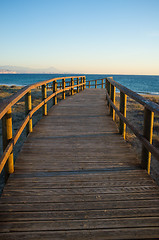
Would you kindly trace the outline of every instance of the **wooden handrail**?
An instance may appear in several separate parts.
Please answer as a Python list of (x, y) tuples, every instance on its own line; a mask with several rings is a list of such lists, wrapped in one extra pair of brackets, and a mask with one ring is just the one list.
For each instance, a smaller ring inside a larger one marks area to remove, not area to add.
[[(53, 78), (55, 79), (45, 80), (47, 81), (42, 81), (26, 86), (20, 90), (15, 94), (6, 100), (5, 101), (1, 106), (0, 109), (0, 119), (4, 116), (9, 109), (10, 108), (24, 96), (26, 95), (26, 93), (33, 89), (34, 89), (43, 85), (49, 83), (59, 80), (64, 79), (62, 78)], [(77, 77), (77, 76), (73, 76), (74, 77), (70, 76), (72, 77), (65, 77), (65, 79), (76, 78), (77, 78)], [(86, 76), (78, 76), (78, 77), (78, 78), (84, 77)]]
[[(119, 131), (123, 136), (125, 139), (125, 133), (126, 131), (125, 124), (129, 127), (139, 140), (141, 141), (142, 145), (142, 159), (141, 164), (144, 169), (148, 169), (147, 170), (150, 175), (151, 153), (158, 161), (159, 159), (159, 150), (152, 145), (152, 141), (153, 123), (154, 113), (158, 115), (159, 115), (159, 105), (146, 99), (145, 98), (129, 89), (113, 80), (113, 79), (114, 78), (110, 77), (106, 79), (106, 98), (109, 104), (110, 108), (110, 113), (112, 113), (112, 109), (114, 109), (115, 113), (119, 116), (120, 120)], [(137, 129), (127, 120), (126, 115), (126, 96), (128, 96), (144, 106), (145, 111), (144, 116), (144, 131), (142, 136)], [(110, 90), (114, 88), (114, 87), (118, 88), (120, 91), (120, 112), (118, 109), (115, 105), (115, 100), (112, 96), (112, 91)]]
[[(97, 86), (102, 86), (102, 89), (105, 85), (106, 89), (106, 97), (108, 104), (108, 105), (111, 117), (112, 116), (113, 120), (115, 120), (115, 112), (119, 117), (119, 133), (122, 134), (124, 139), (125, 139), (126, 130), (126, 126), (128, 126), (131, 130), (141, 142), (142, 144), (142, 157), (141, 164), (143, 168), (147, 169), (148, 173), (150, 174), (151, 153), (158, 161), (159, 159), (159, 150), (152, 145), (152, 139), (153, 125), (154, 113), (158, 115), (159, 115), (159, 105), (147, 99), (127, 88), (119, 83), (115, 81), (114, 81), (112, 77), (107, 77), (109, 78), (91, 80), (87, 81), (86, 87), (88, 88), (92, 87), (97, 88)], [(139, 131), (127, 120), (126, 115), (126, 108), (127, 96), (128, 96), (133, 99), (144, 107), (144, 128), (143, 135), (139, 133)], [(115, 88), (118, 88), (120, 92), (120, 112), (115, 105)], [(101, 83), (99, 82), (102, 81)]]
[(110, 97), (108, 93), (106, 93), (107, 99), (115, 111), (116, 113), (119, 117), (132, 131), (145, 146), (158, 160), (159, 158), (159, 150), (157, 150), (154, 146), (150, 144), (148, 140), (142, 135), (139, 132), (123, 115), (114, 104), (112, 100), (111, 101)]
[[(54, 99), (53, 104), (54, 105), (58, 104), (57, 103), (57, 95), (61, 93), (63, 94), (67, 91), (71, 90), (71, 94), (74, 88), (78, 88), (78, 90), (81, 86), (82, 90), (84, 90), (86, 84), (85, 80), (85, 76), (73, 76), (69, 77), (61, 78), (56, 78), (44, 81), (29, 85), (23, 88), (15, 94), (3, 102), (3, 103), (0, 108), (0, 119), (3, 119), (4, 124), (3, 137), (3, 143), (5, 141), (3, 151), (4, 149), (3, 154), (0, 159), (0, 173), (1, 173), (7, 162), (8, 166), (5, 172), (6, 176), (7, 175), (13, 172), (14, 172), (14, 165), (13, 156), (10, 162), (9, 161), (10, 155), (12, 154), (13, 150), (13, 149), (21, 134), (27, 125), (27, 124), (31, 124), (30, 125), (27, 130), (27, 134), (32, 131), (32, 123), (31, 119), (34, 113), (38, 110), (43, 106), (43, 115), (47, 115), (47, 102), (53, 98)], [(11, 107), (19, 101), (23, 96), (26, 96), (25, 101), (26, 99), (26, 116), (24, 120), (15, 134), (12, 138), (8, 137), (8, 132), (12, 137), (12, 119), (11, 117), (7, 118), (11, 115)], [(32, 109), (31, 96), (31, 90), (36, 88), (42, 86), (42, 100), (37, 106)], [(64, 79), (70, 79), (71, 84), (66, 88), (64, 83), (64, 89), (58, 89), (57, 91), (57, 81)], [(47, 98), (47, 85), (48, 83), (52, 83), (53, 87), (53, 93), (49, 96)], [(73, 83), (75, 78), (78, 84), (74, 85)], [(78, 79), (81, 78), (83, 83), (79, 83)], [(7, 117), (6, 117), (5, 118), (6, 114), (8, 114)], [(9, 125), (7, 125), (8, 123), (9, 120)], [(10, 168), (11, 170), (8, 169)]]
[(140, 95), (133, 91), (127, 88), (119, 83), (115, 81), (114, 81), (112, 77), (110, 77), (106, 79), (110, 82), (110, 83), (116, 87), (122, 92), (139, 103), (151, 111), (157, 114), (159, 114), (159, 105), (147, 99), (146, 99)]
[[(120, 128), (119, 132), (125, 137), (126, 125), (128, 126), (143, 144), (142, 155), (142, 166), (147, 169), (150, 174), (150, 164), (151, 152), (159, 161), (159, 152), (152, 144), (152, 140), (153, 112), (159, 115), (159, 108), (158, 104), (152, 102), (146, 99), (134, 92), (120, 84), (114, 81), (112, 77), (101, 79), (91, 80), (86, 82), (85, 76), (76, 76), (74, 77), (68, 77), (56, 78), (32, 84), (23, 88), (4, 102), (0, 108), (0, 119), (5, 117), (7, 113), (10, 114), (11, 107), (21, 99), (22, 97), (26, 96), (27, 101), (31, 101), (26, 103), (26, 116), (24, 120), (12, 139), (7, 139), (5, 145), (4, 151), (2, 156), (0, 160), (0, 173), (1, 173), (9, 158), (12, 153), (13, 149), (21, 134), (27, 125), (30, 124), (29, 128), (28, 133), (31, 132), (32, 127), (32, 123), (31, 119), (34, 113), (38, 110), (43, 106), (43, 112), (45, 116), (47, 113), (47, 102), (53, 98), (53, 105), (57, 105), (57, 95), (62, 93), (63, 99), (65, 98), (65, 92), (70, 91), (72, 96), (74, 94), (74, 90), (76, 87), (78, 93), (80, 89), (83, 90), (87, 87), (95, 86), (93, 87), (97, 89), (97, 86), (102, 86), (102, 88), (106, 87), (106, 97), (111, 115), (115, 121), (115, 113), (119, 116), (120, 120)], [(144, 106), (145, 108), (144, 132), (142, 136), (137, 129), (127, 120), (126, 115), (126, 96), (128, 96)], [(41, 86), (42, 87), (43, 95), (43, 99), (37, 106), (32, 109), (31, 100), (31, 90)], [(115, 105), (115, 88), (118, 88), (120, 91), (120, 111)], [(52, 87), (53, 93), (47, 97), (46, 91), (48, 83), (52, 83)], [(14, 172), (13, 159), (11, 159), (11, 163), (8, 162), (8, 167), (13, 170), (10, 170), (9, 173)], [(58, 81), (61, 80), (60, 87), (58, 89)], [(70, 79), (70, 82), (68, 81), (66, 82), (65, 79)], [(70, 83), (69, 85), (66, 86), (66, 83)], [(91, 84), (92, 81), (95, 84)], [(148, 117), (149, 121), (146, 120)], [(5, 128), (7, 129), (7, 125)]]
[[(97, 86), (101, 86), (101, 88), (105, 88), (105, 86), (106, 78), (102, 79), (99, 79), (86, 81), (86, 86), (85, 84), (86, 88), (88, 88), (92, 87), (97, 88)], [(90, 83), (95, 82), (92, 84)], [(98, 82), (102, 81), (101, 82), (101, 83)]]

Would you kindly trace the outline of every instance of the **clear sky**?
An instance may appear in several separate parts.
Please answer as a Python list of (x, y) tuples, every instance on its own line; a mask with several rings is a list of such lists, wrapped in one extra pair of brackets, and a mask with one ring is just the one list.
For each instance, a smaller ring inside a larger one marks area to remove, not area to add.
[(39, 68), (45, 68), (53, 66), (63, 72), (86, 73), (102, 73), (133, 74), (154, 74), (159, 75), (159, 0), (0, 0), (0, 65), (9, 65)]

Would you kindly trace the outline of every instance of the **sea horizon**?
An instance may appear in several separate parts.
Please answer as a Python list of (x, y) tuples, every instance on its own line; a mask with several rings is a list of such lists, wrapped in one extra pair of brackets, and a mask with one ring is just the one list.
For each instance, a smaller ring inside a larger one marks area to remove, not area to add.
[(87, 81), (109, 77), (113, 77), (113, 79), (131, 90), (141, 94), (159, 94), (159, 75), (143, 75), (123, 74), (94, 74), (74, 73), (3, 73), (1, 74), (0, 75), (0, 85), (13, 86), (13, 85), (18, 86), (24, 86), (32, 84), (39, 81), (48, 80), (54, 78), (62, 77), (67, 76), (78, 76), (85, 75), (86, 77), (86, 81)]
[(70, 74), (77, 75), (120, 75), (135, 76), (159, 76), (159, 74), (134, 74), (118, 73), (79, 73), (81, 72), (77, 73), (57, 73), (59, 72), (55, 73), (57, 72), (53, 73), (45, 72), (40, 73), (36, 72), (18, 72), (12, 73), (14, 72), (8, 73), (1, 73), (0, 71), (0, 75), (15, 75), (19, 74), (17, 75), (23, 74), (21, 75), (26, 74), (35, 74), (39, 75), (44, 74), (61, 75), (66, 74), (66, 75)]

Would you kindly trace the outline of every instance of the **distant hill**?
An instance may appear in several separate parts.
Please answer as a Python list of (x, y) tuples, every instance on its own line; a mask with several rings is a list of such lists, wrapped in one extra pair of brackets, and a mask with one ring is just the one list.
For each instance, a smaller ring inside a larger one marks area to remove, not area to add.
[(14, 66), (6, 65), (4, 66), (0, 66), (0, 73), (59, 73), (61, 72), (57, 69), (53, 67), (45, 68), (32, 68), (24, 67)]
[(10, 74), (8, 73), (12, 74), (17, 72), (6, 69), (0, 69), (0, 74), (3, 74), (1, 73), (6, 74)]

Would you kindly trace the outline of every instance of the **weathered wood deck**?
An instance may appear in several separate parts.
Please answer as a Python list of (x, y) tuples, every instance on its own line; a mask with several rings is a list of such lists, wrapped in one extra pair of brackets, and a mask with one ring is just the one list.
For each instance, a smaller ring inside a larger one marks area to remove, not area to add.
[(15, 169), (15, 173), (11, 175), (4, 189), (2, 197), (0, 201), (0, 239), (10, 240), (17, 239), (68, 239), (77, 240), (92, 239), (96, 240), (101, 239), (159, 239), (159, 188), (146, 172), (140, 168), (140, 163), (136, 158), (132, 150), (117, 132), (116, 126), (108, 115), (108, 110), (106, 106), (105, 93), (104, 89), (88, 89), (80, 93), (70, 97), (60, 103), (50, 110), (49, 114), (39, 122), (27, 139), (16, 162)]

